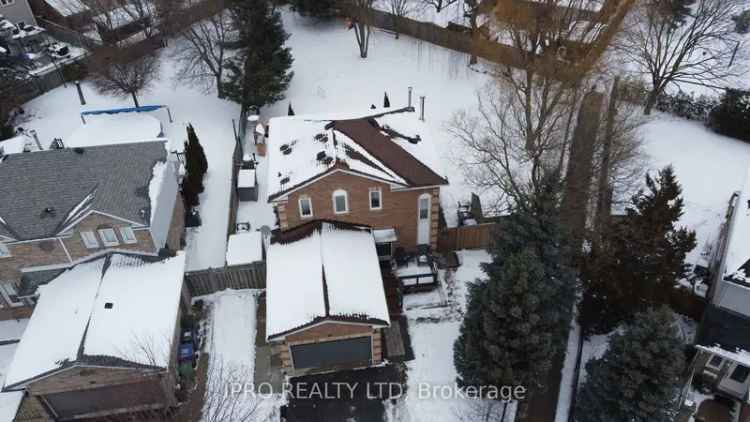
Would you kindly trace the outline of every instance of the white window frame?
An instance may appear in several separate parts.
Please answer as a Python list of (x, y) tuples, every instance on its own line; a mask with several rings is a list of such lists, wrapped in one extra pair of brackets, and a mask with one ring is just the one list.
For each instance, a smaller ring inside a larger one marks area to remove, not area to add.
[[(332, 196), (333, 208), (334, 214), (340, 215), (341, 214), (346, 214), (350, 212), (350, 210), (347, 191), (342, 189), (338, 189), (333, 192)], [(341, 211), (337, 210), (337, 203), (336, 198), (343, 195), (344, 199), (345, 210)]]
[[(383, 200), (382, 189), (378, 187), (376, 188), (370, 188), (368, 198), (370, 210), (382, 210), (383, 208)], [(373, 197), (373, 193), (377, 193), (379, 207), (373, 207), (372, 204)]]
[[(718, 355), (712, 354), (709, 358), (706, 363), (706, 367), (716, 370), (720, 370), (725, 361), (723, 357)], [(719, 364), (715, 366), (711, 364), (711, 361), (717, 356), (720, 360)]]
[[(101, 239), (103, 245), (107, 247), (116, 246), (120, 244), (115, 231), (113, 228), (104, 228), (98, 230), (99, 235)], [(107, 240), (107, 236), (105, 233), (109, 234), (110, 232), (114, 240)]]
[[(14, 308), (21, 307), (26, 305), (23, 300), (17, 296), (17, 290), (15, 288), (11, 283), (0, 283), (0, 293), (3, 297), (7, 304)], [(16, 296), (17, 298), (17, 301), (12, 300), (11, 296)]]
[(7, 245), (5, 245), (1, 240), (0, 242), (0, 259), (6, 258), (10, 258), (12, 255)]
[[(300, 197), (298, 201), (299, 205), (299, 212), (300, 218), (306, 219), (308, 218), (312, 218), (314, 214), (312, 203), (312, 201), (310, 197), (306, 195), (304, 195)], [(303, 201), (307, 201), (309, 206), (309, 209), (310, 213), (306, 215), (303, 211)]]
[(128, 244), (134, 244), (138, 242), (137, 238), (132, 227), (128, 226), (120, 226), (119, 230), (123, 243)]
[(99, 242), (96, 236), (93, 231), (81, 231), (80, 234), (82, 240), (87, 249), (95, 249), (100, 248)]
[[(431, 196), (428, 194), (422, 194), (418, 199), (418, 220), (420, 221), (425, 220), (429, 220), (431, 217), (431, 209), (430, 211), (431, 203)], [(427, 201), (427, 207), (422, 209), (423, 201)], [(423, 210), (427, 212), (424, 218), (422, 218), (422, 212)]]
[(3, 7), (13, 5), (15, 2), (15, 0), (0, 0), (0, 7)]

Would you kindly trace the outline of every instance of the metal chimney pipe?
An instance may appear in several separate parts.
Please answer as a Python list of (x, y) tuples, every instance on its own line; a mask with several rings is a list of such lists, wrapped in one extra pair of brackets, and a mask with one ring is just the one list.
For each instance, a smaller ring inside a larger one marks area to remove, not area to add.
[(37, 134), (36, 130), (31, 129), (29, 132), (32, 136), (37, 146), (40, 151), (44, 149), (43, 148), (39, 140), (38, 134)]
[(421, 121), (425, 121), (425, 96), (420, 96), (420, 119)]
[(413, 89), (410, 85), (408, 88), (408, 107), (412, 107), (412, 91)]

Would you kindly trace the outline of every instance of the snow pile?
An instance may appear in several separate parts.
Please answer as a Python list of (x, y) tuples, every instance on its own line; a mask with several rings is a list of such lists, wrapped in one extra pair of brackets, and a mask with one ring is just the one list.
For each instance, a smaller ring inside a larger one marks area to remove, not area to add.
[(89, 356), (112, 356), (131, 362), (165, 367), (169, 359), (169, 352), (176, 325), (184, 272), (184, 253), (163, 261), (148, 263), (135, 256), (112, 254), (109, 267), (105, 268), (106, 257), (78, 265), (62, 274), (46, 285), (39, 287), (40, 298), (21, 340), (5, 381), (6, 386), (15, 385)]
[(339, 317), (361, 319), (376, 319), (387, 323), (389, 317), (380, 269), (373, 236), (368, 229), (343, 229), (335, 227), (329, 223), (321, 223), (321, 227), (313, 229), (306, 237), (286, 243), (271, 243), (267, 255), (267, 337), (277, 335), (313, 322), (316, 318)]
[(261, 232), (257, 231), (250, 231), (252, 232), (238, 233), (229, 236), (226, 258), (227, 265), (232, 266), (252, 263), (263, 260), (263, 237)]
[(79, 127), (63, 140), (66, 147), (82, 147), (135, 142), (151, 141), (164, 136), (162, 124), (156, 117), (143, 113), (119, 113), (113, 114), (89, 115), (85, 116), (86, 123)]
[(39, 151), (38, 145), (32, 137), (24, 134), (22, 134), (11, 138), (0, 141), (0, 149), (4, 155), (22, 153), (26, 151), (30, 152)]
[(20, 319), (18, 320), (13, 319), (9, 320), (0, 321), (0, 342), (6, 342), (10, 341), (19, 340), (22, 336), (24, 332), (29, 321), (29, 319)]
[(237, 184), (239, 188), (251, 188), (255, 187), (256, 183), (256, 171), (253, 169), (241, 169), (238, 173), (238, 180)]

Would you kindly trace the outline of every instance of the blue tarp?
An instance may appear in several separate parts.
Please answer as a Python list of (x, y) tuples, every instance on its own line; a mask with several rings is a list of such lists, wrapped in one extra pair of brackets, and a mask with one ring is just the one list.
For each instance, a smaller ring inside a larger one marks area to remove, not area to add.
[(102, 110), (93, 110), (89, 111), (81, 112), (81, 116), (91, 115), (112, 114), (124, 113), (133, 112), (149, 112), (157, 110), (163, 108), (167, 107), (163, 105), (149, 105), (147, 106), (136, 107), (126, 108), (110, 109)]

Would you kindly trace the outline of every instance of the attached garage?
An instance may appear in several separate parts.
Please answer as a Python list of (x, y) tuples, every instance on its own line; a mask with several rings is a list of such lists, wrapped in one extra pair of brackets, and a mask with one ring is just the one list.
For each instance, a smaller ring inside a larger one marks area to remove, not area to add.
[(348, 339), (296, 345), (291, 345), (291, 351), (293, 364), (296, 369), (345, 367), (368, 366), (372, 364), (372, 338), (371, 336)]
[(78, 415), (144, 406), (151, 406), (160, 407), (166, 400), (158, 382), (140, 382), (136, 383), (114, 386), (109, 386), (86, 390), (64, 392), (44, 395), (45, 399), (60, 419), (71, 419)]

